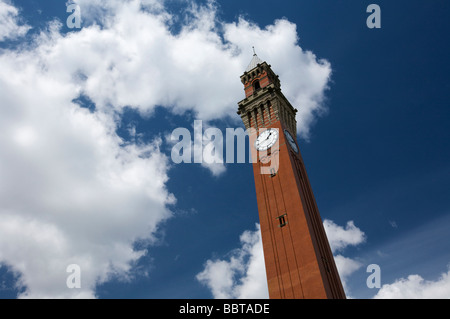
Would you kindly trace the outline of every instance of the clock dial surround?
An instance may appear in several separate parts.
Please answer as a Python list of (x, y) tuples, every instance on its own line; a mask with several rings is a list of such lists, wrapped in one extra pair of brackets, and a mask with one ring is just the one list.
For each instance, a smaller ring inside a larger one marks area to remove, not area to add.
[(284, 132), (286, 139), (288, 143), (293, 150), (294, 152), (298, 154), (299, 149), (297, 144), (295, 140), (292, 136), (289, 131), (285, 129)]
[(279, 135), (278, 130), (273, 128), (266, 130), (260, 134), (257, 138), (255, 142), (255, 148), (259, 151), (264, 151), (269, 149), (277, 142)]

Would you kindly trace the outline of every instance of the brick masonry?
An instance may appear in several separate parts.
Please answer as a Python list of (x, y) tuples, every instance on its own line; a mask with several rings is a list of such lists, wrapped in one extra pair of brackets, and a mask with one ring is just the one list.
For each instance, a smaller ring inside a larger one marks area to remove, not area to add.
[[(268, 64), (264, 62), (240, 77), (244, 87), (246, 98), (238, 103), (238, 112), (247, 128), (276, 128), (279, 132), (279, 140), (269, 151), (259, 154), (261, 159), (264, 155), (265, 161), (259, 160), (253, 164), (255, 184), (269, 291), (270, 298), (308, 299), (325, 298), (345, 298), (345, 295), (312, 190), (300, 152), (295, 152), (286, 142), (284, 130), (289, 131), (292, 136), (296, 138), (296, 124), (295, 115), (297, 111), (282, 94), (279, 79), (273, 72)], [(267, 158), (279, 161), (277, 174), (261, 174), (261, 168), (268, 165)], [(254, 140), (257, 136), (251, 136), (250, 141)]]

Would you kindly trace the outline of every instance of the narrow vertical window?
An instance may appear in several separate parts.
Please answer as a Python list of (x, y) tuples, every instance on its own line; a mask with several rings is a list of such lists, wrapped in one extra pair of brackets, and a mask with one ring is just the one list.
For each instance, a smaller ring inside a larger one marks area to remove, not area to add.
[(283, 227), (287, 225), (287, 214), (284, 214), (276, 218), (279, 222), (278, 228), (279, 227)]
[(271, 104), (269, 100), (267, 103), (267, 111), (269, 124), (271, 121), (271, 112), (270, 107), (271, 109)]
[(261, 118), (262, 122), (262, 126), (266, 125), (265, 124), (265, 120), (264, 118), (265, 114), (263, 105), (261, 105), (260, 108)]
[(254, 91), (260, 90), (258, 89), (262, 89), (261, 88), (259, 80), (257, 80), (253, 83)]

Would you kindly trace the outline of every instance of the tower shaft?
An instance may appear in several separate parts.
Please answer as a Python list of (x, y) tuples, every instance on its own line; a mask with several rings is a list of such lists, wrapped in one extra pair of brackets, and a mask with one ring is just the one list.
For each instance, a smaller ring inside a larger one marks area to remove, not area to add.
[[(278, 131), (278, 141), (266, 150), (258, 151), (254, 146), (259, 144), (251, 142), (252, 152), (258, 152), (258, 160), (253, 165), (255, 185), (269, 292), (270, 298), (305, 298), (309, 299), (324, 298), (346, 298), (319, 212), (296, 139), (296, 124), (295, 115), (297, 111), (292, 106), (281, 91), (280, 81), (267, 63), (260, 60), (255, 54), (249, 66), (241, 79), (245, 89), (246, 98), (238, 103), (239, 107), (238, 111), (247, 129), (252, 129), (256, 136), (250, 137), (251, 141), (256, 140), (259, 132), (274, 129)], [(270, 162), (271, 168), (265, 171)], [(266, 139), (260, 143), (267, 143)]]

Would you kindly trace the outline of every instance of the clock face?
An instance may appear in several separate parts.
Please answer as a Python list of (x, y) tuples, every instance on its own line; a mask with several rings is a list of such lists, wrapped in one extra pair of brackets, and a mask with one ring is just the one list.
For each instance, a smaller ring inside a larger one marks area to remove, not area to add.
[(274, 145), (278, 139), (278, 130), (276, 129), (267, 129), (258, 136), (255, 143), (255, 148), (259, 151), (264, 151), (268, 149)]
[(286, 130), (284, 130), (284, 131), (286, 138), (287, 141), (290, 146), (294, 151), (296, 153), (298, 153), (298, 147), (294, 139), (290, 133)]

